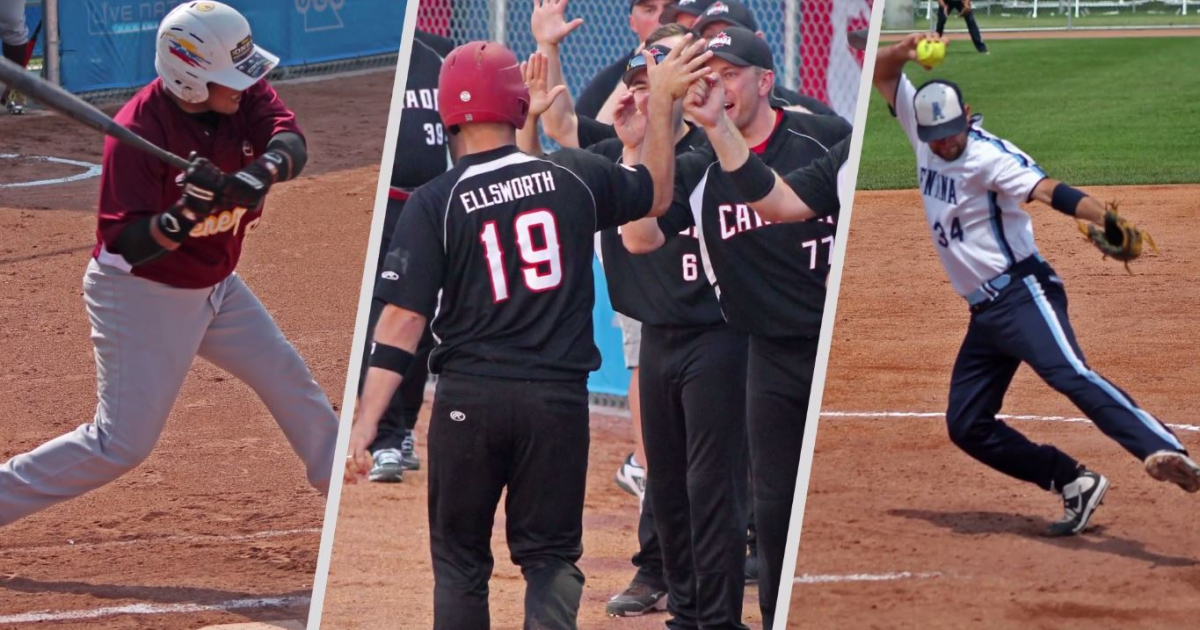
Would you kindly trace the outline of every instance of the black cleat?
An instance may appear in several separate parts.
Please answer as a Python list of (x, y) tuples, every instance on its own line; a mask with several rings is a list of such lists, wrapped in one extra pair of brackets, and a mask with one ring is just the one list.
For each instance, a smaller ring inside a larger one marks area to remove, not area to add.
[(606, 605), (606, 614), (611, 617), (630, 617), (667, 610), (667, 590), (659, 589), (637, 582), (632, 582), (626, 590), (610, 599)]

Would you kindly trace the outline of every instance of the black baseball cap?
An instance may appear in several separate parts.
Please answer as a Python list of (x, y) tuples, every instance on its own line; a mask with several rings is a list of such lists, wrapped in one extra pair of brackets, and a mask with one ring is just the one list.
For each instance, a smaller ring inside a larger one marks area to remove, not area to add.
[[(648, 1), (646, 0), (630, 0), (629, 3), (629, 8), (631, 9), (635, 6), (643, 2)], [(674, 4), (673, 1), (672, 4)]]
[(737, 0), (717, 0), (708, 6), (701, 17), (693, 27), (695, 31), (702, 33), (708, 25), (719, 22), (742, 27), (754, 32), (759, 30), (759, 26), (751, 10), (744, 4)]
[(750, 66), (755, 66), (768, 70), (774, 70), (772, 53), (767, 42), (748, 29), (734, 26), (722, 30), (708, 40), (707, 47), (715, 56), (735, 65), (743, 67)]
[(678, 0), (678, 2), (666, 7), (663, 11), (660, 17), (660, 23), (665, 24), (675, 23), (678, 14), (685, 14), (700, 17), (708, 7), (712, 5), (716, 0)]
[[(638, 72), (646, 70), (646, 60), (640, 51), (632, 56), (627, 63), (622, 79), (626, 86), (630, 85), (634, 77)], [(644, 50), (653, 54), (656, 63), (661, 63), (670, 52), (671, 48), (658, 44), (654, 44)]]

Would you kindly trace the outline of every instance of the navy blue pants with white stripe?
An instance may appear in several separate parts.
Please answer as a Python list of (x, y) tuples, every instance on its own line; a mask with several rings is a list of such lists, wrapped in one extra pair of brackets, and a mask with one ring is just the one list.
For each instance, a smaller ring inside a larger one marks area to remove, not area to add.
[(1151, 414), (1139, 408), (1130, 396), (1087, 366), (1068, 319), (1066, 291), (1048, 264), (1042, 263), (1034, 273), (1013, 280), (996, 299), (972, 314), (969, 327), (953, 370), (947, 421), (951, 440), (972, 457), (1005, 474), (1056, 491), (1077, 478), (1077, 461), (1053, 446), (1036, 444), (996, 417), (1015, 373), (1021, 362), (1027, 363), (1047, 384), (1070, 399), (1103, 432), (1140, 460), (1159, 450), (1185, 451), (1176, 436)]

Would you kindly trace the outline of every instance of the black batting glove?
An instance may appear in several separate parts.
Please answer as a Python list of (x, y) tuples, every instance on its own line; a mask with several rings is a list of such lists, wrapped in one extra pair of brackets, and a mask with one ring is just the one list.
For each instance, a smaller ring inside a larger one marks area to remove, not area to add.
[(184, 176), (184, 193), (181, 199), (182, 207), (194, 214), (196, 219), (202, 219), (208, 216), (222, 204), (221, 191), (228, 186), (226, 182), (228, 177), (217, 167), (207, 159), (202, 157), (197, 157), (193, 153), (191, 162)]
[(289, 159), (278, 151), (268, 151), (253, 162), (229, 177), (225, 187), (222, 191), (222, 202), (229, 207), (256, 208), (262, 201), (271, 186), (280, 179), (280, 172), (289, 169)]

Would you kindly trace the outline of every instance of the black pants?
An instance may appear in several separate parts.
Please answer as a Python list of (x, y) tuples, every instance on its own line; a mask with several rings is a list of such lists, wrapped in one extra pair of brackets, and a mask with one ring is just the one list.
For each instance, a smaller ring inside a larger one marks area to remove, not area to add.
[(491, 540), (495, 510), (505, 489), (506, 534), (512, 561), (520, 567), (526, 583), (525, 629), (574, 629), (585, 577), (575, 564), (582, 554), (582, 524), (589, 442), (589, 416), (586, 381), (553, 382), (494, 379), (448, 373), (439, 379), (429, 430), (429, 518), (434, 577), (434, 629), (439, 630), (485, 630), (489, 627), (488, 584), (493, 568)]
[(774, 339), (752, 336), (749, 343), (747, 398), (747, 423), (753, 482), (752, 486), (760, 572), (759, 597), (765, 628), (772, 627), (791, 513), (817, 348), (817, 338)]
[[(963, 18), (967, 25), (968, 30), (973, 43), (978, 52), (987, 52), (987, 48), (982, 39), (981, 33), (975, 20), (973, 10), (965, 14), (961, 14), (964, 8), (961, 0), (947, 0), (946, 5), (951, 10), (957, 10)], [(944, 29), (947, 18), (947, 14), (939, 4), (937, 23), (937, 32), (940, 36), (944, 33)]]
[(638, 526), (638, 534), (639, 548), (631, 560), (637, 571), (632, 581), (645, 585), (656, 590), (665, 590), (667, 586), (664, 575), (662, 548), (657, 534), (652, 501), (648, 498), (650, 493), (648, 487), (641, 505)]
[(947, 419), (951, 440), (975, 459), (999, 471), (1049, 490), (1059, 491), (1078, 476), (1076, 461), (1052, 445), (1038, 445), (996, 417), (1017, 368), (1024, 361), (1050, 386), (1068, 397), (1098, 428), (1140, 460), (1159, 450), (1184, 451), (1183, 447), (1173, 432), (1149, 413), (1139, 408), (1130, 396), (1088, 367), (1068, 319), (1067, 296), (1059, 278), (1048, 264), (1028, 259), (1013, 266), (1012, 280), (994, 301), (975, 309), (953, 370)]
[(670, 628), (746, 628), (741, 624), (746, 540), (746, 469), (744, 401), (747, 337), (724, 326), (699, 328), (672, 328), (643, 325), (640, 364), (643, 435), (648, 462), (648, 493), (662, 550), (669, 596)]
[[(423, 403), (425, 387), (428, 379), (428, 363), (429, 355), (435, 344), (427, 321), (426, 327), (417, 349), (414, 360), (405, 375), (400, 387), (392, 397), (380, 421), (376, 437), (369, 450), (373, 453), (383, 449), (399, 449), (407, 432), (415, 427)], [(371, 346), (376, 325), (386, 303), (374, 298), (371, 303), (364, 353), (360, 368), (359, 395), (365, 382)], [(388, 220), (385, 224), (385, 232), (378, 258), (377, 269), (382, 269), (385, 256), (390, 247), (390, 231), (386, 230), (387, 223), (393, 225), (403, 207), (403, 202), (390, 200), (387, 208)]]

